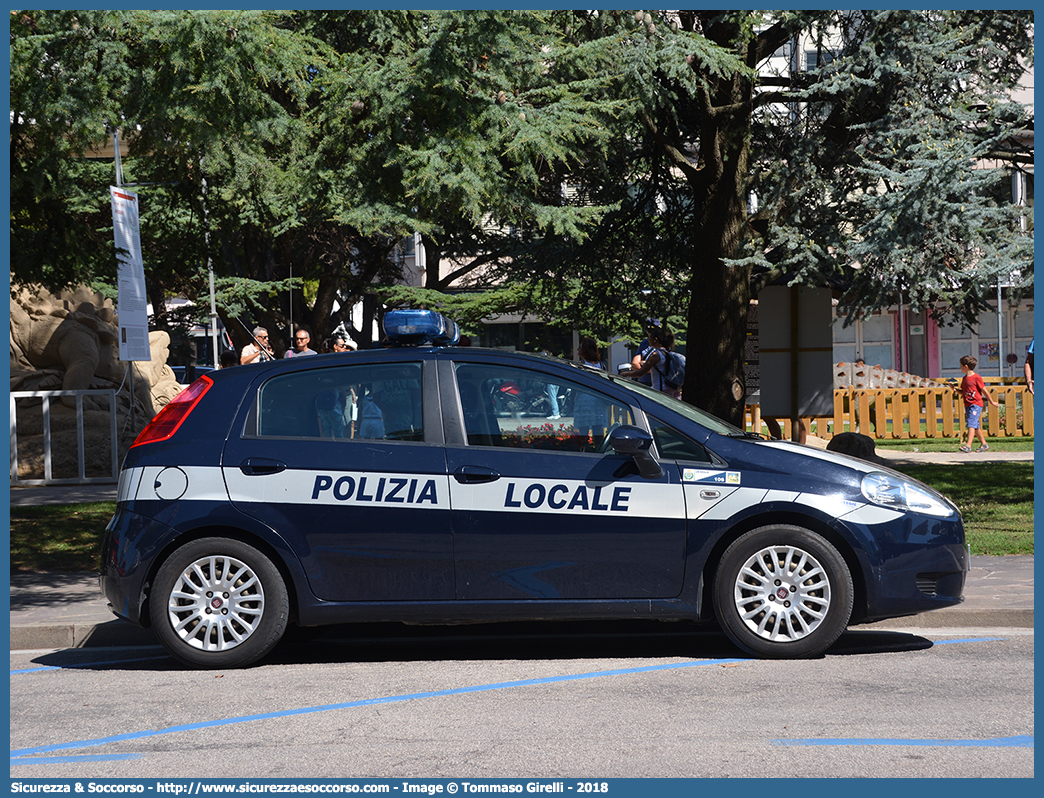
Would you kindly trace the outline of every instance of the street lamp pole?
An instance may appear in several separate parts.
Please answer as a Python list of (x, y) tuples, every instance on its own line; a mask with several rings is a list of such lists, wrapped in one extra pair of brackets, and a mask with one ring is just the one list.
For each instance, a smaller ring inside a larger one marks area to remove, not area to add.
[(200, 159), (200, 165), (204, 235), (208, 271), (210, 303), (210, 329), (213, 365), (216, 369), (220, 364), (218, 346), (219, 342), (217, 328), (217, 318), (215, 290), (215, 281), (210, 242), (209, 219), (207, 207), (207, 183), (202, 168), (202, 159)]

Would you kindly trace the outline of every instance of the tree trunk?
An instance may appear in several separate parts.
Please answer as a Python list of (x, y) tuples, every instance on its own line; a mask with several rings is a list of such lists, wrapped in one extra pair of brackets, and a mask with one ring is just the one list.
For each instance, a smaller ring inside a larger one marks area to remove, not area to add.
[(439, 290), (443, 288), (440, 284), (440, 264), (442, 251), (435, 241), (426, 235), (421, 235), (421, 242), (425, 255), (425, 279), (424, 288)]
[[(686, 344), (687, 364), (683, 395), (684, 400), (738, 426), (742, 426), (745, 391), (744, 371), (746, 324), (750, 298), (751, 267), (727, 264), (724, 259), (736, 256), (747, 221), (745, 189), (741, 175), (726, 168), (714, 185), (702, 189), (707, 198), (698, 217), (695, 245), (691, 247), (693, 267), (690, 278)], [(747, 158), (732, 152), (727, 161), (742, 166)]]
[(745, 391), (744, 363), (747, 313), (749, 308), (751, 267), (727, 264), (726, 259), (736, 257), (747, 229), (747, 198), (746, 169), (749, 153), (749, 115), (729, 115), (704, 129), (705, 167), (697, 173), (692, 185), (697, 212), (694, 236), (690, 248), (693, 265), (690, 279), (686, 345), (687, 363), (683, 397), (686, 401), (738, 426), (742, 426)]
[(685, 401), (738, 426), (742, 426), (745, 392), (744, 361), (747, 312), (750, 298), (749, 269), (742, 267), (725, 267), (719, 259), (708, 260), (697, 254), (687, 315), (686, 372), (683, 395)]
[[(752, 81), (737, 74), (721, 81), (703, 98), (710, 110), (694, 115), (691, 121), (700, 131), (700, 169), (687, 174), (696, 214), (690, 249), (693, 265), (689, 287), (686, 348), (687, 364), (683, 395), (684, 400), (742, 428), (745, 391), (744, 363), (747, 313), (749, 308), (751, 267), (727, 264), (724, 260), (736, 257), (746, 234), (750, 147)], [(723, 44), (737, 40), (740, 32), (730, 25), (719, 26), (715, 23), (706, 28), (707, 35)]]

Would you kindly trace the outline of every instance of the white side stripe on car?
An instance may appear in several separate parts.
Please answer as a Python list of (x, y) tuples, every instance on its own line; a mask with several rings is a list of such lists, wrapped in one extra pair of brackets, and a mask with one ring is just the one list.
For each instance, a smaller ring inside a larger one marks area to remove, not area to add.
[(647, 518), (682, 518), (726, 521), (756, 504), (786, 502), (808, 506), (835, 517), (870, 525), (892, 521), (902, 513), (836, 496), (723, 485), (708, 481), (683, 483), (684, 503), (677, 484), (634, 482), (597, 483), (578, 480), (504, 478), (491, 483), (457, 484), (446, 475), (369, 472), (332, 472), (313, 470), (287, 470), (261, 476), (243, 474), (238, 468), (189, 467), (151, 467), (127, 469), (121, 474), (119, 500), (138, 499), (280, 504), (308, 504), (401, 507), (478, 512), (565, 513), (591, 516), (614, 515)]

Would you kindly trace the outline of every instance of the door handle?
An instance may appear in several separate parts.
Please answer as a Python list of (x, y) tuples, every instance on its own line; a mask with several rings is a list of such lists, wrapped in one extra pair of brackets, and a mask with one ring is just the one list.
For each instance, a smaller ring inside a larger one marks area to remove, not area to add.
[(278, 473), (286, 469), (286, 464), (279, 461), (263, 458), (249, 458), (241, 463), (240, 470), (246, 475), (268, 475)]
[(499, 479), (501, 475), (495, 470), (483, 467), (462, 465), (458, 467), (452, 474), (458, 483), (465, 484), (487, 483), (495, 481)]

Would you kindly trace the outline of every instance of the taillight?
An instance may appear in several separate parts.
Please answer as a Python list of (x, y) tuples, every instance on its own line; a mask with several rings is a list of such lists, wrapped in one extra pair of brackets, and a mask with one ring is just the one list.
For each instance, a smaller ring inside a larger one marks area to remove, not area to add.
[(138, 445), (170, 439), (214, 382), (206, 376), (201, 376), (171, 400), (148, 424), (136, 438), (131, 448)]

